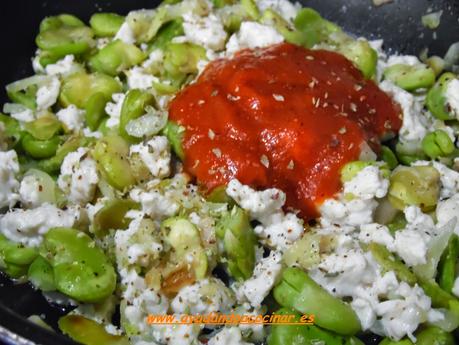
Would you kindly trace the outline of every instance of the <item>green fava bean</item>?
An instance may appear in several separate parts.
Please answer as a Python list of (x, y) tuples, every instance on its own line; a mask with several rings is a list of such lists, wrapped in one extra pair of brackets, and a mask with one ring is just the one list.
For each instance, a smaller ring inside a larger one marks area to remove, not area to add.
[(454, 338), (452, 334), (444, 331), (437, 327), (427, 327), (416, 334), (416, 345), (433, 345), (431, 344), (440, 345), (456, 345)]
[(12, 264), (12, 265), (25, 266), (29, 265), (38, 255), (38, 251), (36, 248), (26, 247), (19, 243), (13, 242), (9, 240), (4, 236), (0, 234), (0, 257), (7, 265)]
[[(271, 331), (267, 341), (268, 345), (283, 345), (287, 344), (304, 345), (324, 344), (329, 345), (364, 345), (361, 341), (354, 337), (344, 337), (322, 329), (314, 325), (306, 324), (300, 325), (275, 325), (271, 326)], [(291, 309), (283, 308), (274, 313), (277, 315), (294, 315), (295, 319), (288, 322), (300, 322), (302, 316), (298, 313)]]
[(398, 165), (398, 161), (396, 156), (392, 150), (388, 147), (384, 145), (382, 145), (381, 148), (381, 159), (386, 163), (390, 170), (391, 170), (395, 169)]
[(40, 24), (39, 31), (43, 32), (54, 29), (57, 29), (63, 26), (76, 27), (82, 27), (86, 25), (78, 18), (72, 15), (68, 14), (61, 14), (57, 16), (46, 17)]
[(153, 95), (149, 93), (136, 89), (131, 90), (127, 93), (121, 109), (119, 129), (119, 133), (123, 138), (128, 139), (135, 141), (138, 141), (138, 139), (128, 135), (126, 131), (126, 126), (130, 121), (135, 119), (145, 114), (148, 106), (152, 107), (156, 105), (156, 101)]
[(12, 102), (20, 104), (30, 109), (35, 110), (36, 110), (37, 107), (36, 100), (35, 94), (36, 96), (37, 87), (29, 87), (24, 91), (17, 91), (15, 92), (6, 90), (9, 98)]
[(25, 134), (22, 140), (22, 146), (25, 152), (32, 157), (38, 159), (43, 159), (51, 157), (55, 155), (61, 140), (58, 136), (53, 137), (47, 140), (41, 140), (35, 139), (31, 134)]
[(151, 43), (149, 49), (150, 52), (156, 49), (165, 49), (166, 45), (170, 43), (174, 37), (184, 35), (183, 22), (181, 19), (177, 19), (163, 25), (154, 38)]
[(434, 159), (441, 156), (445, 156), (449, 155), (454, 152), (455, 147), (453, 142), (449, 136), (445, 131), (441, 130), (437, 130), (433, 132), (426, 135), (422, 141), (422, 148), (425, 154), (432, 159)]
[(185, 157), (182, 145), (185, 132), (185, 127), (182, 126), (172, 121), (168, 121), (165, 127), (161, 132), (166, 136), (168, 140), (171, 144), (172, 149), (177, 156), (183, 161)]
[(135, 176), (134, 176), (128, 160), (129, 152), (129, 146), (125, 140), (119, 136), (111, 135), (103, 138), (98, 141), (92, 153), (98, 164), (100, 170), (103, 176), (108, 183), (115, 188), (121, 191), (135, 183)]
[(385, 69), (384, 73), (384, 77), (394, 83), (398, 86), (408, 91), (413, 91), (424, 88), (430, 88), (435, 82), (435, 73), (432, 68), (426, 65), (422, 64), (411, 65), (399, 64), (395, 64)]
[(217, 187), (214, 189), (207, 195), (206, 200), (213, 203), (225, 203), (232, 207), (236, 205), (234, 200), (231, 197), (230, 198), (226, 192), (226, 185), (222, 185), (222, 186)]
[(86, 104), (85, 111), (85, 121), (89, 128), (93, 131), (97, 130), (100, 125), (102, 121), (107, 115), (105, 111), (105, 107), (107, 102), (107, 98), (103, 92), (97, 92), (89, 97)]
[(253, 0), (241, 0), (241, 5), (245, 13), (250, 19), (254, 20), (258, 20), (260, 16), (259, 10), (257, 5), (255, 1)]
[(348, 59), (353, 62), (356, 67), (361, 71), (365, 78), (369, 79), (373, 77), (376, 72), (376, 68), (378, 57), (376, 51), (373, 49), (371, 47), (367, 41), (359, 40), (350, 40), (339, 46), (341, 47), (337, 50)]
[(25, 130), (36, 139), (41, 140), (48, 140), (52, 138), (61, 130), (62, 126), (59, 120), (53, 115), (49, 114), (41, 117), (33, 121), (25, 123), (24, 126)]
[(388, 194), (388, 198), (393, 207), (400, 210), (404, 210), (405, 207), (409, 205), (413, 205), (421, 207), (425, 212), (433, 209), (437, 203), (440, 191), (440, 175), (436, 169), (430, 166), (414, 166), (412, 167), (400, 167), (395, 170), (390, 178), (390, 186)]
[(295, 28), (303, 34), (305, 38), (304, 46), (311, 49), (314, 45), (327, 40), (330, 35), (335, 32), (340, 32), (341, 30), (338, 26), (322, 18), (318, 12), (310, 8), (302, 8), (298, 13), (294, 20), (294, 24)]
[(131, 200), (118, 199), (114, 199), (109, 201), (95, 214), (93, 224), (94, 228), (94, 232), (98, 237), (102, 237), (106, 235), (110, 229), (123, 229), (127, 228), (131, 220), (125, 218), (126, 213), (131, 210), (140, 208), (139, 204)]
[(451, 293), (453, 288), (456, 276), (456, 262), (459, 255), (459, 237), (456, 235), (452, 235), (452, 236), (445, 251), (442, 255), (441, 259), (439, 263), (438, 272), (438, 282), (441, 288), (446, 291)]
[(54, 276), (53, 269), (49, 262), (41, 256), (38, 256), (32, 263), (29, 267), (27, 275), (30, 282), (37, 288), (43, 291), (52, 291), (57, 290), (54, 281)]
[(292, 308), (304, 314), (314, 314), (316, 324), (320, 327), (344, 335), (352, 335), (358, 332), (361, 328), (359, 319), (353, 310), (348, 304), (333, 296), (310, 278), (306, 273), (299, 269), (295, 268), (286, 268), (283, 273), (281, 282), (274, 288), (274, 299), (282, 306)]
[(146, 43), (151, 41), (156, 35), (161, 27), (166, 23), (172, 19), (174, 19), (171, 15), (171, 11), (169, 11), (168, 7), (159, 7), (154, 11), (144, 10), (134, 11), (128, 14), (126, 21), (133, 32), (137, 42)]
[(82, 232), (74, 229), (66, 228), (52, 228), (44, 236), (44, 240), (40, 251), (42, 256), (48, 260), (53, 269), (54, 279), (57, 290), (81, 302), (93, 303), (98, 302), (108, 297), (114, 292), (116, 285), (116, 274), (112, 265), (101, 249), (96, 246), (94, 242), (89, 236)]
[(85, 345), (129, 345), (130, 343), (127, 337), (120, 335), (108, 334), (103, 325), (79, 315), (73, 314), (75, 315), (67, 315), (60, 318), (58, 322), (59, 328), (61, 331), (75, 341)]
[(94, 32), (96, 36), (102, 37), (106, 37), (115, 36), (124, 22), (125, 18), (124, 17), (114, 13), (95, 13), (90, 19), (90, 25)]
[(249, 216), (245, 211), (238, 207), (234, 207), (231, 212), (224, 216), (222, 218), (217, 225), (217, 235), (219, 239), (223, 241), (225, 253), (226, 252), (228, 269), (232, 277), (241, 281), (251, 278), (255, 264), (255, 252), (257, 239), (250, 222)]
[(64, 79), (61, 88), (61, 92), (59, 98), (61, 104), (66, 107), (72, 104), (81, 109), (85, 109), (88, 101), (91, 96), (97, 93), (103, 93), (108, 100), (113, 93), (117, 93), (121, 91), (121, 84), (113, 78), (107, 75), (100, 73), (87, 74), (83, 72), (73, 74)]
[(426, 98), (426, 105), (430, 112), (437, 118), (443, 120), (450, 120), (455, 118), (454, 114), (449, 107), (447, 101), (445, 94), (448, 86), (451, 81), (457, 77), (452, 73), (443, 73), (435, 84), (429, 91)]
[(115, 40), (103, 48), (95, 55), (90, 59), (89, 64), (93, 70), (113, 76), (117, 75), (122, 71), (127, 69), (142, 62), (146, 57), (145, 53), (133, 44), (127, 44), (120, 40)]
[(50, 29), (40, 33), (36, 39), (36, 43), (39, 48), (52, 54), (55, 56), (63, 57), (70, 54), (78, 55), (88, 51), (94, 43), (93, 38), (94, 35), (93, 30), (85, 26), (81, 27), (72, 27), (64, 26), (57, 29)]
[(188, 74), (197, 73), (198, 69), (197, 65), (200, 60), (206, 60), (206, 52), (204, 48), (200, 46), (194, 44), (188, 43), (171, 43), (167, 45), (165, 51), (164, 64), (164, 68), (167, 73), (174, 77), (183, 74)]

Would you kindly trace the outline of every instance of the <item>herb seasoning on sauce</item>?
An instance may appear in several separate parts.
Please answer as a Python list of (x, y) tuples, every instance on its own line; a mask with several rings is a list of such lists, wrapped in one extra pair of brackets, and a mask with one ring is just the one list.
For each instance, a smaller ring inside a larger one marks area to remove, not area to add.
[(280, 44), (266, 48), (241, 51), (232, 58), (216, 60), (209, 64), (196, 82), (188, 86), (175, 97), (169, 107), (169, 118), (186, 128), (183, 144), (185, 170), (196, 177), (199, 183), (209, 190), (235, 179), (256, 188), (278, 187), (287, 194), (287, 206), (299, 210), (302, 218), (311, 219), (318, 216), (317, 207), (324, 199), (334, 196), (341, 189), (340, 170), (345, 163), (358, 159), (364, 142), (378, 152), (380, 140), (385, 135), (397, 132), (401, 125), (401, 109), (372, 81), (364, 79), (361, 73), (349, 60), (337, 53), (321, 50), (310, 50), (290, 44)]

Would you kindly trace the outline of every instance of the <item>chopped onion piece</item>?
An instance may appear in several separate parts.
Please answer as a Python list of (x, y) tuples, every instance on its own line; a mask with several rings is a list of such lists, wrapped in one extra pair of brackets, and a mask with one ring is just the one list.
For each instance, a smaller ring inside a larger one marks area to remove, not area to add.
[(137, 138), (141, 138), (147, 136), (151, 136), (157, 134), (162, 129), (163, 129), (167, 122), (167, 112), (158, 111), (151, 107), (147, 107), (147, 114), (144, 115), (136, 119), (129, 121), (126, 127), (126, 131), (129, 135)]
[(36, 85), (40, 86), (47, 83), (51, 81), (52, 77), (51, 76), (41, 75), (34, 75), (34, 76), (19, 80), (9, 84), (6, 87), (7, 92), (16, 92), (21, 91), (26, 89), (30, 86)]

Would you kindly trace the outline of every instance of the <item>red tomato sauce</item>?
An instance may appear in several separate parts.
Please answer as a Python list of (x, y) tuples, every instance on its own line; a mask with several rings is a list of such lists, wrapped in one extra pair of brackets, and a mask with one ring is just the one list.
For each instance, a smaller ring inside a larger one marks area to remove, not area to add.
[(186, 128), (183, 146), (185, 157), (184, 166), (186, 171), (197, 178), (198, 183), (208, 190), (227, 183), (233, 178), (255, 188), (277, 187), (287, 194), (286, 207), (299, 210), (304, 220), (318, 217), (317, 207), (325, 199), (333, 196), (341, 189), (340, 170), (345, 163), (359, 159), (362, 143), (367, 142), (374, 150), (378, 151), (380, 139), (385, 134), (398, 131), (401, 125), (400, 107), (372, 81), (365, 80), (359, 70), (348, 60), (341, 55), (324, 50), (310, 50), (290, 44), (280, 44), (266, 48), (241, 51), (232, 58), (213, 61), (206, 68), (196, 82), (183, 89), (171, 102), (169, 108), (169, 118)]

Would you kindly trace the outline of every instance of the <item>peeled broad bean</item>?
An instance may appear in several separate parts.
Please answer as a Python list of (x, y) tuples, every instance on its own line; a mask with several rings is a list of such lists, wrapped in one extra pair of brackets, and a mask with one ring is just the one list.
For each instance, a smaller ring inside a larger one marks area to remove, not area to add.
[(52, 228), (45, 235), (40, 251), (41, 256), (47, 259), (53, 270), (54, 280), (57, 290), (71, 297), (78, 301), (91, 303), (98, 302), (108, 297), (114, 292), (116, 285), (116, 273), (111, 263), (101, 249), (97, 247), (95, 243), (89, 236), (82, 232), (71, 228)]
[(104, 179), (113, 187), (121, 191), (134, 184), (136, 181), (130, 166), (128, 158), (129, 154), (129, 145), (121, 136), (112, 135), (101, 138), (96, 144), (92, 152), (93, 157), (96, 161)]
[(81, 109), (85, 109), (87, 103), (91, 96), (97, 93), (102, 93), (108, 100), (112, 94), (120, 92), (122, 88), (120, 83), (110, 76), (100, 73), (86, 74), (88, 73), (80, 72), (71, 75), (65, 78), (62, 83), (59, 99), (62, 106), (66, 107), (73, 104), (74, 105)]
[(237, 280), (245, 280), (251, 277), (255, 264), (255, 251), (257, 243), (257, 239), (250, 223), (250, 219), (247, 213), (236, 205), (226, 216), (225, 214), (218, 223), (216, 232), (219, 239), (222, 240), (226, 256), (226, 261), (230, 274)]
[(145, 53), (136, 46), (132, 44), (128, 44), (120, 40), (114, 40), (102, 49), (90, 59), (89, 63), (92, 69), (98, 72), (104, 73), (112, 76), (116, 76), (124, 70), (128, 69), (133, 66), (138, 64), (143, 61), (146, 57)]
[(87, 125), (92, 131), (96, 131), (100, 125), (102, 121), (107, 115), (105, 111), (105, 107), (108, 100), (106, 96), (103, 92), (97, 92), (90, 96), (86, 102), (85, 113), (85, 120)]
[(95, 13), (90, 19), (90, 24), (96, 36), (102, 37), (106, 37), (115, 36), (119, 30), (125, 19), (124, 17), (114, 13)]
[(358, 332), (361, 328), (359, 319), (353, 310), (350, 305), (333, 296), (310, 278), (306, 273), (299, 269), (295, 268), (286, 268), (283, 273), (281, 282), (274, 288), (274, 298), (281, 306), (294, 309), (302, 313), (315, 315), (315, 321), (316, 325), (325, 329), (344, 335), (352, 335)]
[(398, 86), (408, 91), (413, 91), (424, 88), (430, 88), (435, 82), (436, 75), (434, 71), (428, 66), (424, 64), (409, 65), (401, 64), (395, 64), (385, 69), (384, 73), (384, 77), (394, 83)]
[(59, 136), (55, 136), (49, 139), (45, 140), (40, 140), (36, 139), (31, 135), (27, 133), (22, 139), (22, 146), (25, 152), (30, 156), (36, 159), (42, 159), (49, 158), (55, 155), (61, 140)]
[(426, 105), (430, 112), (437, 118), (443, 120), (450, 120), (455, 118), (454, 114), (448, 106), (447, 100), (445, 94), (449, 84), (456, 76), (452, 73), (445, 73), (440, 76), (435, 84), (429, 91), (426, 98)]
[(119, 129), (119, 134), (124, 138), (130, 140), (137, 141), (140, 139), (130, 136), (126, 131), (126, 126), (130, 121), (135, 119), (147, 113), (146, 107), (152, 107), (156, 105), (156, 101), (154, 97), (151, 93), (145, 92), (137, 89), (133, 89), (127, 93), (121, 109)]
[(168, 139), (175, 154), (183, 161), (185, 157), (182, 145), (185, 132), (185, 128), (182, 126), (172, 121), (168, 121), (165, 127), (162, 131), (163, 133)]
[(401, 210), (404, 210), (405, 206), (413, 205), (421, 207), (425, 212), (433, 209), (437, 203), (440, 191), (440, 175), (436, 169), (430, 166), (414, 166), (412, 167), (400, 167), (395, 170), (390, 178), (390, 185), (388, 195), (389, 200), (394, 208)]

